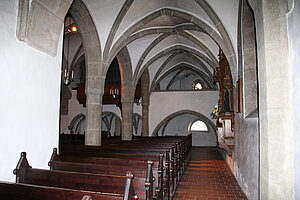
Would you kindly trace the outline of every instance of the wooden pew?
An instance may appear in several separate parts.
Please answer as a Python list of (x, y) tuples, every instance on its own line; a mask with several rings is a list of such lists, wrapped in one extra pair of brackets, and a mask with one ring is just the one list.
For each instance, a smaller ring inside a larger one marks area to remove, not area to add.
[[(59, 170), (66, 171), (81, 172), (99, 174), (120, 175), (124, 173), (129, 170), (135, 173), (135, 177), (137, 177), (133, 180), (133, 184), (136, 188), (135, 184), (136, 178), (143, 178), (155, 180), (157, 180), (156, 183), (151, 182), (151, 185), (149, 186), (145, 183), (145, 189), (146, 191), (148, 186), (152, 191), (151, 195), (155, 194), (156, 197), (161, 197), (162, 200), (163, 192), (163, 173), (163, 154), (159, 155), (159, 162), (147, 161), (127, 160), (123, 159), (99, 158), (92, 157), (90, 161), (87, 156), (82, 158), (84, 162), (80, 162), (80, 158), (76, 157), (68, 157), (69, 161), (64, 161), (58, 156), (56, 147), (54, 149), (51, 158), (48, 164), (52, 170)], [(148, 177), (150, 176), (149, 168), (150, 169), (152, 178)], [(155, 167), (152, 166), (155, 162)]]
[[(138, 199), (137, 195), (135, 195), (135, 191), (132, 180), (133, 176), (131, 172), (128, 172), (126, 176), (116, 176), (97, 174), (86, 173), (70, 172), (54, 170), (33, 169), (29, 164), (26, 158), (26, 153), (22, 151), (21, 157), (15, 170), (13, 171), (16, 176), (16, 182), (21, 183), (44, 186), (64, 188), (66, 189), (81, 190), (92, 191), (111, 194), (114, 194), (118, 196), (123, 196), (124, 199)], [(145, 179), (141, 178), (136, 178), (135, 182), (137, 193), (141, 194), (141, 197), (145, 196), (145, 189), (144, 187)]]
[[(121, 158), (129, 160), (152, 160), (156, 161), (160, 159), (160, 155), (164, 155), (165, 159), (161, 159), (161, 165), (164, 170), (158, 170), (158, 174), (153, 177), (157, 177), (158, 183), (157, 182), (156, 193), (155, 191), (156, 196), (162, 196), (162, 193), (170, 199), (175, 194), (176, 184), (178, 184), (177, 176), (175, 176), (176, 172), (176, 166), (175, 162), (174, 155), (172, 155), (175, 151), (171, 151), (167, 149), (165, 153), (166, 154), (162, 154), (157, 152), (152, 153), (152, 152), (143, 153), (131, 152), (130, 150), (126, 151), (124, 150), (120, 152), (103, 152), (94, 150), (89, 152), (88, 151), (82, 152), (70, 152), (63, 154), (60, 158), (65, 161), (72, 161), (81, 162), (78, 160), (85, 160), (85, 162), (92, 162), (94, 163), (105, 158), (109, 159), (114, 158)], [(171, 154), (169, 155), (167, 157), (167, 154)], [(70, 156), (75, 155), (77, 156)]]
[[(176, 188), (179, 182), (180, 177), (183, 172), (183, 167), (182, 163), (187, 163), (180, 160), (184, 157), (180, 155), (178, 150), (176, 151), (175, 147), (179, 145), (173, 145), (171, 150), (166, 149), (165, 155), (170, 154), (169, 156), (165, 156), (165, 159), (170, 158), (164, 162), (163, 166), (165, 166), (165, 171), (163, 172), (164, 176), (164, 181), (161, 181), (163, 189), (165, 196), (169, 196), (168, 200), (175, 194)], [(144, 159), (149, 159), (153, 160), (157, 157), (158, 151), (152, 152), (150, 150), (146, 150), (148, 151), (143, 153), (144, 149), (137, 149), (134, 151), (131, 149), (126, 150), (124, 147), (121, 151), (115, 150), (111, 151), (107, 150), (103, 151), (104, 150), (97, 150), (97, 148), (88, 148), (77, 152), (76, 151), (72, 152), (64, 153), (62, 157), (64, 157), (67, 155), (72, 155), (90, 157), (96, 158), (103, 157), (109, 158), (113, 157), (114, 158), (118, 158), (122, 157), (128, 159), (134, 159), (139, 160)], [(159, 150), (160, 153), (163, 150)], [(147, 148), (147, 146), (144, 147)]]
[(86, 199), (95, 200), (124, 200), (124, 195), (96, 192), (87, 191), (61, 188), (44, 186), (26, 184), (18, 183), (0, 182), (0, 193), (1, 199), (10, 200), (56, 200), (60, 199), (65, 200), (82, 200)]
[[(109, 159), (116, 159), (123, 158), (131, 161), (134, 160), (139, 161), (154, 160), (154, 166), (157, 161), (157, 154), (163, 154), (164, 158), (160, 172), (162, 179), (158, 179), (159, 185), (161, 186), (160, 191), (163, 191), (163, 195), (165, 199), (170, 199), (175, 193), (176, 188), (187, 164), (188, 163), (189, 151), (191, 147), (191, 135), (184, 137), (154, 137), (149, 138), (135, 137), (132, 142), (122, 142), (115, 139), (112, 143), (105, 144), (101, 147), (86, 147), (82, 145), (76, 145), (62, 146), (60, 153), (60, 157), (65, 161), (72, 161), (68, 158), (75, 156), (80, 156), (81, 161), (76, 160), (76, 162), (81, 162), (85, 160), (84, 162), (98, 162), (98, 159), (104, 160)], [(156, 176), (154, 171), (154, 177)]]

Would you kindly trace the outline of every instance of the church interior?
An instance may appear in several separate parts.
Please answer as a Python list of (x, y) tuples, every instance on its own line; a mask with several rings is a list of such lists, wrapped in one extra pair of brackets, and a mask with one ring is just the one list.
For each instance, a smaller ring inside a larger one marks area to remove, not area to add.
[[(13, 0), (0, 2), (1, 42), (0, 53), (1, 67), (0, 90), (3, 95), (0, 106), (2, 131), (0, 143), (0, 195), (6, 195), (10, 192), (16, 195), (22, 194), (41, 195), (59, 195), (64, 199), (190, 199), (186, 195), (189, 187), (199, 195), (199, 199), (278, 199), (295, 200), (300, 199), (300, 163), (298, 143), (300, 139), (300, 108), (294, 104), (300, 102), (300, 1), (293, 0), (115, 0)], [(211, 192), (215, 195), (220, 188), (236, 188), (237, 194), (224, 197), (200, 195), (207, 192), (205, 184), (218, 185)], [(222, 176), (211, 182), (193, 172), (200, 164), (209, 177), (214, 173), (214, 166), (220, 167)], [(85, 182), (80, 190), (78, 185), (70, 186), (74, 180)], [(54, 182), (61, 184), (63, 189), (55, 189)], [(187, 177), (197, 182), (198, 187), (188, 181)], [(204, 156), (202, 163), (197, 161), (197, 156)], [(22, 184), (34, 184), (43, 186), (27, 186)], [(100, 186), (109, 190), (98, 191)], [(72, 179), (67, 187), (63, 183)], [(76, 169), (73, 175), (67, 170)], [(92, 176), (88, 170), (97, 171)], [(30, 178), (30, 174), (40, 178)], [(212, 157), (206, 157), (209, 151)]]

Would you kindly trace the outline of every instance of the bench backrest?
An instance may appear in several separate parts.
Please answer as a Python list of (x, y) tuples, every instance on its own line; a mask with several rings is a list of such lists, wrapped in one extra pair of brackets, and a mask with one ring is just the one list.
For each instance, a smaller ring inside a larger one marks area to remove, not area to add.
[(66, 189), (62, 188), (53, 187), (41, 186), (26, 184), (16, 183), (0, 182), (0, 195), (1, 199), (10, 200), (40, 200), (44, 199), (51, 200), (56, 200), (60, 199), (67, 200), (82, 200), (86, 197), (90, 197), (94, 200), (123, 200), (123, 195), (105, 193), (105, 194), (98, 192), (94, 192), (79, 190)]

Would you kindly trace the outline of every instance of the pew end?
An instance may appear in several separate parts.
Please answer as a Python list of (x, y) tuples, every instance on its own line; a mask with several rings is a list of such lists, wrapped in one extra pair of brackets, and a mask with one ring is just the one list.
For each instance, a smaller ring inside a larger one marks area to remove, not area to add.
[(137, 194), (136, 194), (134, 189), (133, 182), (134, 177), (132, 173), (129, 170), (126, 175), (126, 180), (125, 185), (124, 196), (123, 200), (135, 200), (139, 199)]
[(60, 161), (60, 159), (57, 152), (58, 151), (57, 148), (53, 148), (53, 152), (51, 156), (50, 161), (48, 163), (48, 167), (49, 165), (50, 169), (53, 169), (53, 162), (56, 161)]
[(28, 168), (32, 168), (29, 164), (28, 159), (27, 161), (26, 154), (27, 156), (26, 152), (22, 152), (20, 156), (20, 158), (15, 169), (13, 170), (13, 174), (16, 175), (16, 183), (22, 182), (22, 178), (24, 177), (25, 169)]

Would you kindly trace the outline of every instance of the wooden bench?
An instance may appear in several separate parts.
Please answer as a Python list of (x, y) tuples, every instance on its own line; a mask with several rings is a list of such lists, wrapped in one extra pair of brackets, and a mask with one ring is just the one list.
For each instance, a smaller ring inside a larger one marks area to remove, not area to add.
[[(163, 168), (162, 164), (163, 154), (160, 154), (159, 161), (154, 162), (152, 161), (144, 161), (121, 159), (111, 158), (107, 158), (91, 157), (89, 160), (89, 157), (68, 157), (64, 159), (64, 156), (62, 159), (58, 156), (56, 147), (54, 148), (53, 153), (50, 160), (48, 164), (52, 170), (59, 170), (66, 171), (81, 172), (98, 174), (121, 175), (125, 173), (129, 170), (134, 172), (136, 178), (132, 181), (136, 189), (136, 184), (135, 182), (137, 178), (141, 178), (152, 179), (151, 185), (152, 191), (155, 197), (162, 197), (163, 193), (163, 173)], [(151, 175), (153, 178), (147, 177)], [(156, 181), (153, 183), (154, 180), (158, 180)], [(148, 173), (151, 171), (151, 174)]]
[[(124, 199), (134, 199), (138, 198), (135, 192), (140, 194), (142, 199), (145, 195), (145, 178), (135, 178), (135, 182), (133, 185), (133, 176), (131, 172), (128, 172), (126, 176), (117, 176), (97, 174), (86, 173), (70, 172), (55, 170), (51, 170), (35, 169), (30, 166), (26, 158), (26, 153), (22, 151), (21, 157), (15, 170), (13, 171), (16, 176), (16, 183), (22, 183), (43, 186), (55, 187), (68, 189), (79, 190), (91, 191), (104, 193), (113, 194), (117, 196), (123, 196)], [(136, 191), (135, 191), (134, 184), (136, 187)]]
[[(145, 162), (151, 159), (154, 163), (154, 177), (158, 177), (155, 170), (155, 165), (157, 165), (159, 159), (158, 155), (163, 153), (164, 157), (161, 167), (160, 176), (158, 180), (160, 187), (157, 187), (158, 190), (163, 191), (163, 199), (171, 199), (175, 192), (177, 186), (189, 159), (189, 151), (191, 147), (191, 135), (185, 137), (150, 137), (152, 138), (134, 137), (133, 142), (123, 142), (114, 138), (112, 143), (107, 143), (100, 147), (88, 147), (76, 144), (74, 145), (70, 144), (64, 145), (60, 147), (60, 157), (62, 161), (81, 163), (81, 162), (99, 164), (98, 162), (106, 162), (105, 166), (108, 165), (112, 173), (117, 173), (119, 168), (111, 164), (111, 159), (115, 159), (115, 161), (120, 162), (117, 165), (124, 162), (119, 160), (121, 158), (132, 162), (131, 165), (125, 164), (124, 165), (129, 167), (140, 175), (140, 173), (144, 175), (145, 171), (140, 171), (140, 169), (135, 167), (132, 161)], [(109, 173), (107, 169), (104, 173)]]
[(34, 185), (18, 183), (0, 182), (0, 193), (1, 199), (10, 200), (56, 200), (60, 199), (65, 200), (124, 200), (124, 195), (113, 194), (107, 193), (95, 192), (80, 190), (69, 189), (53, 187)]
[[(139, 160), (137, 161), (145, 160), (143, 161), (149, 160), (153, 160), (154, 162), (159, 160), (160, 156), (163, 155), (164, 159), (161, 159), (161, 164), (158, 162), (158, 165), (160, 165), (162, 170), (158, 170), (158, 174), (153, 176), (158, 179), (156, 190), (157, 188), (156, 195), (159, 196), (165, 196), (169, 199), (175, 194), (175, 190), (179, 182), (179, 179), (177, 175), (177, 166), (179, 166), (176, 159), (174, 155), (175, 149), (174, 146), (171, 151), (167, 149), (165, 150), (164, 154), (156, 152), (136, 152), (138, 151), (133, 152), (130, 150), (125, 151), (125, 148), (121, 151), (106, 151), (104, 152), (100, 150), (98, 151), (95, 149), (90, 149), (90, 151), (71, 152), (65, 153), (61, 156), (60, 156), (62, 160), (67, 161), (71, 161), (82, 162), (83, 159), (86, 162), (92, 162), (94, 163), (105, 158), (109, 159), (114, 158), (121, 158), (129, 160)], [(81, 161), (78, 160), (81, 159)]]
[(86, 148), (79, 151), (73, 150), (75, 151), (61, 152), (61, 157), (64, 158), (73, 156), (74, 157), (87, 157), (100, 158), (98, 157), (105, 158), (121, 158), (131, 160), (145, 160), (159, 161), (159, 155), (163, 154), (164, 158), (162, 166), (166, 166), (164, 167), (169, 171), (164, 172), (166, 178), (169, 186), (168, 188), (171, 188), (171, 191), (175, 192), (175, 185), (179, 184), (179, 179), (184, 170), (184, 165), (181, 163), (187, 163), (179, 159), (185, 158), (179, 154), (176, 150), (175, 146), (171, 146), (173, 147), (170, 149), (158, 150), (160, 151), (143, 150), (148, 147), (146, 147), (139, 149), (128, 149), (124, 148), (120, 150), (98, 150), (95, 148), (86, 147)]

